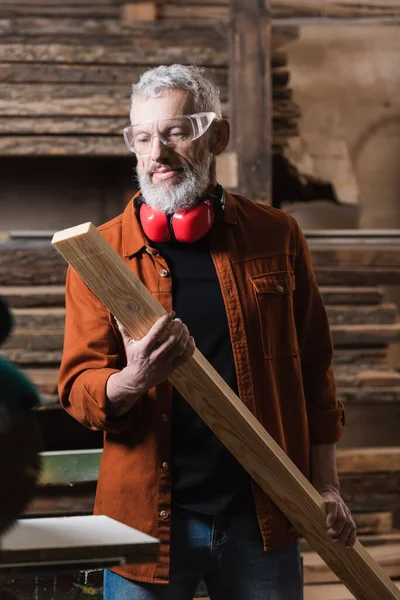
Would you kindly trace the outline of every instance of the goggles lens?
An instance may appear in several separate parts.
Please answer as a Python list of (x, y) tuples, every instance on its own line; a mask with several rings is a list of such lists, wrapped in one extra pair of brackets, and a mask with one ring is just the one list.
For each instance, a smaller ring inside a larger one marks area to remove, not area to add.
[(215, 112), (208, 112), (191, 115), (187, 115), (150, 121), (135, 125), (131, 125), (123, 130), (124, 139), (129, 150), (137, 154), (146, 154), (151, 152), (154, 137), (157, 136), (164, 145), (173, 148), (181, 148), (190, 145), (190, 143), (205, 133), (210, 126), (213, 120), (217, 118)]

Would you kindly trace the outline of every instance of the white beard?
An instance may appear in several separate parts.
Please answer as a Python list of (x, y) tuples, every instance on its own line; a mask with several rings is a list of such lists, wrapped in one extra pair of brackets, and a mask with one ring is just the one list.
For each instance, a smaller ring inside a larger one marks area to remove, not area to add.
[[(213, 155), (208, 155), (201, 162), (190, 167), (186, 165), (179, 165), (180, 171), (178, 175), (179, 179), (178, 183), (172, 183), (168, 180), (162, 181), (157, 184), (151, 183), (151, 174), (140, 174), (136, 168), (136, 171), (142, 195), (146, 203), (154, 209), (171, 215), (179, 210), (186, 210), (196, 205), (210, 184), (210, 169), (213, 158)], [(175, 165), (167, 165), (173, 168)]]

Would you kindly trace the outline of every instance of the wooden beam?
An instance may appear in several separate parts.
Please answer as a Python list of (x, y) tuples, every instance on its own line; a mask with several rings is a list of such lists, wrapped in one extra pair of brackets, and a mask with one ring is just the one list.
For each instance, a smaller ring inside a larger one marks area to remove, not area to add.
[(230, 97), (231, 107), (230, 116), (233, 134), (232, 147), (238, 158), (238, 187), (243, 195), (255, 200), (271, 204), (271, 197), (272, 105), (270, 59), (271, 52), (270, 48), (271, 30), (268, 8), (268, 0), (261, 2), (257, 0), (231, 0), (231, 34)]
[(44, 351), (44, 350), (18, 349), (9, 349), (7, 350), (2, 347), (0, 350), (0, 355), (20, 366), (29, 365), (58, 365), (61, 363), (62, 355), (62, 350)]
[(334, 285), (345, 286), (364, 286), (400, 285), (400, 267), (395, 265), (390, 267), (360, 266), (345, 267), (325, 266), (315, 265), (314, 271), (318, 284), (322, 286), (330, 286)]
[(385, 408), (389, 411), (397, 410), (396, 405), (400, 403), (400, 386), (394, 387), (373, 387), (369, 388), (357, 387), (340, 387), (338, 390), (338, 397), (345, 403), (357, 404), (365, 410), (367, 405), (371, 405), (380, 406), (381, 413)]
[(66, 268), (65, 261), (55, 254), (47, 244), (42, 247), (31, 245), (16, 247), (12, 243), (4, 246), (0, 246), (0, 285), (34, 285), (65, 284)]
[(340, 479), (341, 493), (343, 498), (353, 512), (395, 512), (399, 510), (400, 500), (400, 471), (389, 471), (391, 472), (365, 473), (357, 473), (341, 474)]
[(379, 324), (386, 325), (390, 325), (396, 323), (399, 312), (397, 305), (393, 303), (385, 303), (376, 305), (348, 305), (338, 304), (326, 307), (330, 325), (375, 325)]
[(57, 330), (64, 331), (65, 311), (64, 307), (38, 307), (36, 308), (15, 308), (12, 310), (12, 314), (15, 326), (17, 330), (34, 330), (46, 332), (48, 330)]
[(400, 323), (391, 325), (352, 325), (344, 326), (334, 325), (330, 328), (332, 337), (335, 347), (344, 346), (374, 346), (385, 345), (400, 341)]
[[(279, 446), (212, 367), (197, 349), (189, 362), (175, 370), (169, 379), (261, 487), (305, 536), (326, 562), (349, 587), (359, 600), (389, 600), (400, 599), (398, 590), (358, 541), (352, 549), (347, 549), (329, 540), (326, 531), (326, 509), (323, 500), (310, 483), (295, 466)], [(55, 234), (52, 243), (133, 337), (139, 338), (146, 334), (155, 321), (166, 312), (92, 224), (85, 224)], [(103, 274), (102, 278), (97, 277), (99, 272)]]
[(12, 308), (22, 308), (37, 307), (56, 306), (61, 307), (65, 306), (65, 286), (0, 286), (0, 295), (7, 303)]
[(353, 517), (357, 528), (357, 535), (385, 535), (391, 533), (393, 530), (393, 514), (390, 512), (377, 512), (373, 513), (353, 513)]
[(342, 305), (346, 304), (347, 305), (375, 305), (381, 303), (384, 295), (384, 291), (377, 287), (363, 287), (323, 286), (319, 288), (325, 304), (326, 305), (333, 305), (337, 304)]
[(337, 449), (337, 466), (339, 474), (348, 473), (384, 472), (400, 471), (400, 447), (384, 447), (378, 448)]
[(397, 245), (386, 247), (381, 245), (378, 247), (371, 247), (362, 245), (350, 248), (348, 247), (337, 248), (333, 247), (313, 247), (311, 242), (311, 253), (314, 266), (335, 267), (373, 267), (377, 268), (398, 267), (400, 262), (400, 247)]
[(0, 156), (99, 156), (126, 157), (128, 152), (121, 136), (93, 136), (89, 135), (63, 136), (22, 136), (0, 136)]
[(221, 46), (221, 42), (203, 39), (204, 46), (199, 43), (190, 45), (189, 39), (185, 45), (177, 32), (175, 41), (164, 44), (160, 43), (160, 36), (155, 32), (153, 39), (146, 43), (142, 40), (136, 41), (132, 35), (131, 47), (117, 48), (110, 46), (71, 45), (52, 43), (28, 43), (24, 44), (10, 43), (0, 44), (0, 62), (53, 62), (93, 64), (132, 64), (148, 66), (157, 66), (163, 63), (181, 62), (185, 64), (203, 64), (209, 66), (226, 66), (227, 60), (226, 42)]

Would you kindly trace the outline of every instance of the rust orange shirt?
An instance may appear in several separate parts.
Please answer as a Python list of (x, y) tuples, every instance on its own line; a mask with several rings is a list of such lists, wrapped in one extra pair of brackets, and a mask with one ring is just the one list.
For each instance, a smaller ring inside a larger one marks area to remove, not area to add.
[[(218, 219), (209, 235), (209, 243), (225, 305), (237, 376), (240, 398), (304, 474), (309, 477), (310, 445), (335, 443), (341, 437), (344, 419), (343, 408), (337, 399), (331, 363), (332, 346), (326, 313), (314, 276), (306, 241), (295, 220), (283, 212), (225, 192), (224, 217)], [(95, 514), (105, 514), (161, 540), (159, 563), (150, 565), (128, 565), (114, 570), (121, 575), (142, 581), (162, 583), (168, 581), (171, 514), (171, 473), (163, 465), (171, 460), (171, 430), (172, 388), (168, 381), (145, 393), (127, 414), (114, 420), (109, 416), (106, 389), (107, 377), (126, 366), (126, 357), (121, 336), (110, 313), (85, 285), (73, 269), (68, 268), (66, 287), (66, 325), (63, 357), (59, 377), (59, 392), (62, 405), (79, 422), (92, 429), (104, 431), (104, 446), (96, 495)], [(172, 309), (171, 279), (166, 261), (150, 247), (135, 216), (134, 205), (132, 200), (122, 214), (98, 229), (167, 311)], [(253, 482), (253, 492), (265, 549), (271, 549), (293, 541), (288, 521), (260, 488)]]

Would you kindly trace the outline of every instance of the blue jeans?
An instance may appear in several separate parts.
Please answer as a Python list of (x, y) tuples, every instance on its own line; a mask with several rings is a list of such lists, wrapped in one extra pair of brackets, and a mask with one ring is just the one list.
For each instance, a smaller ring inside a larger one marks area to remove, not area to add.
[(153, 584), (134, 582), (119, 576), (106, 569), (104, 576), (104, 600), (192, 600), (200, 580), (205, 580), (211, 600), (303, 600), (303, 590), (299, 547), (298, 542), (266, 552), (263, 549), (262, 539), (254, 508), (246, 512), (234, 513), (215, 517), (196, 513), (173, 505), (172, 517), (170, 579), (170, 584)]

